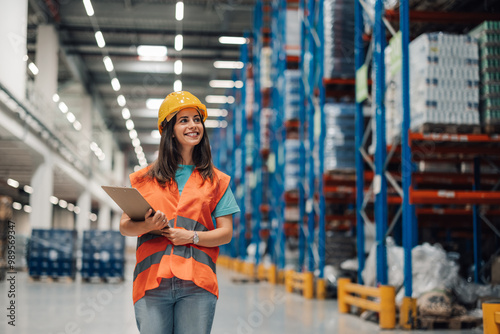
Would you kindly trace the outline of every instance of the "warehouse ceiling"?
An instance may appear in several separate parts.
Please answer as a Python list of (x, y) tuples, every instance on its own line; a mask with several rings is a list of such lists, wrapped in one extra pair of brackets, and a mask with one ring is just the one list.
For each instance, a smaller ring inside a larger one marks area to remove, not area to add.
[[(226, 93), (226, 88), (213, 88), (208, 84), (212, 80), (231, 80), (232, 69), (215, 69), (213, 61), (238, 61), (240, 57), (240, 45), (220, 44), (219, 37), (224, 36), (241, 37), (252, 29), (254, 0), (235, 0), (213, 1), (184, 0), (184, 17), (182, 21), (175, 20), (177, 1), (159, 0), (91, 0), (95, 15), (88, 17), (82, 0), (29, 0), (28, 40), (28, 57), (36, 59), (36, 48), (37, 28), (39, 24), (54, 23), (58, 31), (61, 45), (58, 78), (60, 91), (71, 91), (74, 85), (82, 83), (87, 92), (97, 98), (106, 126), (111, 129), (120, 148), (126, 153), (128, 165), (133, 166), (138, 164), (122, 114), (122, 108), (117, 101), (117, 96), (123, 94), (148, 162), (154, 161), (159, 139), (150, 136), (156, 125), (157, 110), (147, 108), (146, 103), (147, 98), (163, 98), (173, 90), (174, 81), (181, 80), (183, 89), (192, 92), (204, 102), (207, 95), (222, 95)], [(158, 45), (167, 47), (167, 58), (154, 61), (141, 61), (137, 51), (139, 45)], [(175, 37), (178, 33), (183, 35), (183, 48), (179, 52), (174, 49)], [(103, 62), (103, 56), (109, 56), (114, 66), (114, 72), (108, 73)], [(102, 32), (106, 44), (103, 49), (97, 45), (95, 35), (98, 30)], [(182, 75), (174, 74), (174, 63), (177, 59), (182, 61)], [(110, 81), (115, 75), (121, 85), (120, 91), (114, 91)], [(221, 105), (206, 104), (210, 108), (217, 108)]]

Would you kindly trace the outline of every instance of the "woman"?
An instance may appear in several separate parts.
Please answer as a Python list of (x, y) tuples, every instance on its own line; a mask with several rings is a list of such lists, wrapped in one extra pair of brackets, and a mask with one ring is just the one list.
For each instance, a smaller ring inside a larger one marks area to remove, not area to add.
[(183, 91), (168, 94), (159, 109), (158, 126), (161, 136), (158, 159), (151, 165), (130, 175), (131, 184), (141, 193), (156, 211), (154, 215), (149, 211), (142, 222), (133, 221), (123, 212), (120, 224), (120, 232), (126, 236), (138, 236), (133, 288), (133, 298), (137, 324), (140, 332), (148, 334), (161, 333), (210, 333), (218, 294), (218, 286), (214, 267), (219, 253), (218, 246), (230, 242), (232, 235), (232, 214), (240, 211), (229, 186), (230, 177), (213, 167), (209, 143), (204, 124), (207, 117), (206, 107), (191, 93)]

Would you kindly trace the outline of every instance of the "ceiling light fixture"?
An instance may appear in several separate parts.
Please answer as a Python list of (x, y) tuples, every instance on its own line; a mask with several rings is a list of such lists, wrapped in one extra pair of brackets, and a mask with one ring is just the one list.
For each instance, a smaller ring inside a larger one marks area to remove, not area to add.
[(130, 112), (128, 108), (123, 108), (122, 111), (122, 117), (126, 120), (130, 118), (131, 116)]
[(59, 201), (59, 199), (58, 198), (54, 196), (50, 196), (49, 199), (50, 203), (55, 204), (53, 205), (57, 205)]
[(22, 204), (18, 202), (13, 202), (12, 205), (13, 209), (17, 210), (21, 210), (22, 208)]
[(220, 109), (208, 108), (207, 111), (209, 117), (225, 117), (228, 115), (228, 111), (225, 109)]
[(222, 69), (239, 69), (243, 68), (244, 65), (243, 62), (239, 61), (215, 61), (214, 64), (213, 64), (215, 68)]
[(162, 61), (166, 60), (167, 52), (167, 48), (166, 46), (156, 45), (141, 45), (137, 47), (137, 53), (139, 56), (139, 60), (144, 61)]
[(155, 139), (159, 139), (161, 138), (161, 134), (160, 134), (159, 130), (152, 130), (151, 133), (151, 137)]
[(223, 104), (227, 103), (230, 104), (234, 103), (234, 97), (230, 96), (218, 95), (209, 95), (205, 97), (206, 102), (209, 103), (219, 104)]
[(136, 130), (134, 129), (133, 129), (129, 131), (129, 135), (130, 139), (134, 139), (138, 137), (138, 134)]
[(224, 80), (211, 80), (209, 83), (210, 87), (215, 88), (232, 88), (237, 87), (235, 88), (240, 88), (243, 86), (243, 82), (242, 81)]
[(180, 1), (176, 3), (176, 7), (175, 16), (176, 20), (179, 21), (183, 20), (184, 14), (184, 3), (181, 1)]
[(38, 68), (35, 64), (31, 62), (32, 63), (29, 63), (28, 67), (30, 71), (31, 71), (33, 75), (37, 75), (39, 73), (39, 69)]
[(28, 205), (24, 205), (23, 210), (27, 213), (31, 213), (32, 211), (32, 207)]
[(110, 72), (111, 72), (115, 69), (114, 68), (111, 58), (107, 56), (103, 57), (103, 62), (107, 71)]
[(247, 38), (243, 37), (234, 37), (226, 36), (223, 36), (219, 37), (219, 43), (224, 44), (231, 44), (238, 45), (247, 44), (248, 42)]
[(178, 75), (182, 74), (183, 69), (183, 65), (182, 60), (176, 60), (174, 63), (174, 72), (177, 76)]
[(94, 15), (94, 10), (92, 4), (90, 0), (83, 0), (83, 2), (86, 12), (89, 17)]
[(73, 124), (74, 129), (78, 131), (80, 131), (82, 128), (82, 126), (80, 122), (79, 121), (75, 121)]
[(58, 101), (59, 103), (60, 97), (57, 93), (55, 94), (54, 94), (52, 98), (53, 102), (57, 103)]
[(157, 110), (158, 110), (162, 103), (164, 99), (152, 98), (150, 98), (146, 100), (146, 106), (148, 109)]
[(177, 80), (174, 82), (173, 89), (175, 92), (180, 91), (182, 91), (182, 82), (181, 80)]
[(139, 146), (140, 144), (140, 140), (138, 138), (134, 138), (132, 141), (132, 145), (135, 147)]
[(59, 108), (61, 112), (65, 114), (66, 113), (67, 113), (69, 109), (65, 103), (64, 102), (60, 102), (58, 105)]
[(7, 180), (7, 184), (12, 187), (14, 188), (18, 188), (19, 186), (19, 182), (13, 179), (9, 178)]
[(127, 130), (131, 130), (134, 129), (134, 122), (130, 119), (129, 118), (126, 122), (126, 126)]
[(70, 123), (74, 123), (76, 120), (76, 118), (74, 114), (70, 112), (68, 113), (67, 114), (67, 119)]
[(124, 107), (126, 104), (126, 100), (124, 96), (123, 95), (119, 95), (117, 98), (117, 104), (118, 102), (119, 106)]
[(106, 44), (102, 33), (101, 31), (97, 31), (95, 34), (95, 38), (98, 46), (100, 48), (104, 48)]
[(31, 194), (33, 193), (33, 188), (31, 186), (27, 185), (26, 184), (23, 188), (23, 189), (26, 193)]
[(181, 51), (183, 48), (183, 35), (179, 34), (177, 36), (176, 34), (174, 46), (176, 51)]
[(119, 80), (117, 78), (113, 78), (111, 81), (111, 84), (114, 91), (119, 91), (121, 87)]

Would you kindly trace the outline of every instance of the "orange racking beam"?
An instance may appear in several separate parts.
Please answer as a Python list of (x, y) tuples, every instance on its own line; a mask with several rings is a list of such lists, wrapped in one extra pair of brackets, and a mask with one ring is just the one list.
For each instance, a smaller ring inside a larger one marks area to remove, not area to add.
[[(471, 12), (442, 12), (420, 11), (410, 11), (410, 22), (422, 22), (443, 23), (464, 24), (466, 25), (474, 23), (480, 23), (484, 21), (493, 21), (500, 20), (500, 13)], [(388, 10), (384, 13), (386, 18), (391, 21), (399, 21), (399, 10)]]
[(417, 190), (410, 188), (410, 203), (413, 204), (500, 204), (500, 192), (484, 191), (461, 191), (439, 190)]

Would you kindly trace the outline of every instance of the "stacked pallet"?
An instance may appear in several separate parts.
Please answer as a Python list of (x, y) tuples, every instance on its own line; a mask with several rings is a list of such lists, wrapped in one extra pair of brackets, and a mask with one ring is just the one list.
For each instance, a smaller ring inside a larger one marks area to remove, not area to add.
[(474, 133), (479, 132), (479, 84), (478, 45), (472, 37), (465, 35), (454, 35), (442, 33), (428, 33), (420, 36), (410, 43), (410, 79), (411, 127), (412, 131), (429, 132)]
[(114, 279), (118, 279), (122, 280), (124, 276), (124, 262), (125, 238), (117, 231), (109, 231), (92, 230), (84, 232), (82, 247), (82, 267), (81, 274), (83, 279), (88, 280), (95, 278), (106, 280)]
[(31, 237), (28, 246), (28, 261), (29, 275), (35, 279), (47, 277), (56, 278), (67, 277), (74, 279), (76, 272), (76, 256), (75, 252), (76, 246), (76, 238), (77, 234), (75, 230), (65, 230), (53, 229), (49, 230), (43, 229), (33, 229)]
[(477, 39), (479, 46), (479, 54), (480, 84), (480, 110), (481, 122), (486, 133), (500, 133), (500, 21), (486, 21), (473, 30), (470, 35)]
[(324, 105), (326, 129), (324, 157), (325, 166), (325, 171), (346, 170), (353, 171), (355, 167), (355, 105), (351, 103), (328, 103)]

